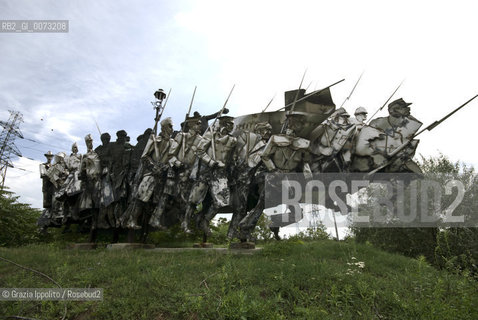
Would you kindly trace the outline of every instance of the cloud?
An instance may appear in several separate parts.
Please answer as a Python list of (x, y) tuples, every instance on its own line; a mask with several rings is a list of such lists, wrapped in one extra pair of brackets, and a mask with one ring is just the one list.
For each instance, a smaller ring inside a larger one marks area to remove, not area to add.
[[(324, 87), (343, 78), (345, 82), (331, 89), (335, 103), (340, 105), (348, 95), (359, 75), (365, 73), (353, 96), (344, 106), (351, 112), (359, 105), (368, 109), (371, 114), (381, 106), (400, 82), (406, 79), (396, 96), (412, 102), (412, 113), (426, 125), (440, 118), (474, 95), (478, 81), (477, 47), (473, 41), (478, 25), (474, 15), (478, 8), (478, 3), (468, 2), (451, 8), (447, 3), (430, 2), (402, 1), (398, 4), (374, 1), (192, 1), (140, 1), (134, 5), (127, 1), (99, 1), (95, 2), (39, 0), (28, 2), (0, 2), (0, 19), (68, 19), (70, 24), (69, 34), (0, 34), (0, 50), (2, 57), (0, 68), (0, 118), (8, 119), (7, 109), (20, 110), (24, 115), (24, 122), (20, 127), (25, 137), (37, 141), (17, 140), (23, 155), (43, 162), (43, 150), (68, 151), (75, 140), (79, 143), (81, 153), (85, 151), (83, 136), (92, 132), (96, 146), (100, 140), (95, 121), (102, 132), (109, 132), (114, 139), (116, 130), (125, 129), (133, 140), (146, 129), (153, 126), (154, 111), (150, 104), (156, 89), (172, 90), (164, 116), (171, 116), (178, 127), (188, 108), (194, 87), (198, 86), (193, 109), (205, 114), (214, 112), (221, 108), (232, 85), (237, 84), (228, 105), (233, 116), (261, 111), (275, 94), (270, 111), (284, 106), (283, 92), (297, 88), (306, 68), (305, 86), (311, 83), (310, 90)], [(437, 148), (454, 160), (465, 160), (477, 165), (478, 151), (471, 147), (469, 138), (476, 135), (474, 128), (478, 112), (470, 105), (433, 131), (422, 134), (418, 152), (426, 155), (437, 154)]]
[(20, 196), (19, 200), (20, 202), (29, 204), (36, 208), (43, 208), (42, 187), (42, 182), (39, 178), (39, 169), (40, 161), (33, 161), (22, 157), (12, 162), (14, 167), (15, 168), (8, 168), (5, 183), (9, 190)]

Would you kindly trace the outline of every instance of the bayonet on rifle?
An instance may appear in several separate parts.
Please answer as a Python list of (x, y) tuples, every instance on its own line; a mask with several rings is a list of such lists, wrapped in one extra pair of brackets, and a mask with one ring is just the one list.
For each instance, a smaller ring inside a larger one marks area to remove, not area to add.
[(362, 72), (357, 81), (352, 89), (350, 93), (347, 97), (343, 102), (340, 107), (342, 107), (345, 103), (345, 102), (349, 100), (358, 84), (361, 79), (362, 76), (364, 72)]
[(404, 80), (402, 80), (402, 81), (394, 91), (391, 95), (379, 109), (369, 118), (368, 122), (370, 122), (374, 116), (386, 106), (386, 105), (391, 99), (398, 90), (402, 84)]

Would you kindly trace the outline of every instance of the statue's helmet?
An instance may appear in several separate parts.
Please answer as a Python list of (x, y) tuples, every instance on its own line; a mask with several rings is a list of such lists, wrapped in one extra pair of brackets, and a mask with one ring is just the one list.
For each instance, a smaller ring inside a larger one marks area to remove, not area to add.
[(91, 135), (92, 134), (87, 134), (84, 139), (86, 143), (88, 141), (93, 141), (93, 139)]
[(61, 160), (64, 160), (66, 156), (65, 152), (58, 152), (55, 156), (55, 161), (57, 162)]
[(347, 117), (347, 118), (351, 116), (347, 113), (347, 111), (342, 107), (341, 107), (335, 111), (332, 116), (333, 117), (341, 116), (342, 117)]
[(172, 128), (173, 124), (171, 117), (168, 117), (166, 118), (160, 122), (161, 127), (166, 127), (164, 126), (170, 125)]

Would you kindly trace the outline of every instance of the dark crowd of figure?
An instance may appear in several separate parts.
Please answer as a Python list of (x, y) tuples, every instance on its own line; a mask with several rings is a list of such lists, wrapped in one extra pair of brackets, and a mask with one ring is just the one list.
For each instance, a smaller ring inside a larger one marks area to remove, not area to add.
[[(67, 232), (72, 224), (79, 224), (90, 232), (90, 242), (95, 242), (98, 229), (115, 229), (113, 242), (117, 241), (120, 230), (142, 230), (142, 241), (146, 241), (148, 230), (165, 230), (178, 223), (185, 233), (202, 232), (205, 242), (211, 232), (210, 227), (213, 219), (221, 209), (228, 208), (232, 214), (227, 235), (231, 239), (254, 242), (253, 231), (265, 208), (264, 179), (266, 173), (303, 173), (306, 177), (319, 172), (368, 172), (378, 169), (382, 172), (421, 172), (412, 160), (418, 143), (414, 135), (422, 123), (410, 115), (410, 104), (399, 98), (388, 105), (389, 116), (377, 118), (366, 124), (367, 112), (363, 107), (357, 108), (353, 118), (342, 108), (337, 109), (306, 138), (297, 135), (305, 120), (306, 114), (286, 112), (287, 127), (281, 132), (273, 132), (271, 124), (266, 122), (255, 123), (251, 130), (234, 130), (234, 117), (221, 114), (213, 126), (208, 127), (208, 118), (196, 114), (186, 118), (179, 131), (174, 131), (172, 118), (160, 120), (160, 131), (157, 135), (150, 128), (137, 138), (137, 143), (133, 147), (125, 130), (116, 131), (116, 141), (112, 142), (109, 133), (100, 134), (102, 144), (94, 148), (90, 133), (84, 138), (88, 152), (79, 155), (76, 142), (69, 157), (63, 151), (56, 154), (46, 153), (47, 162), (40, 165), (40, 173), (43, 180), (43, 213), (38, 224), (44, 228), (63, 226)], [(272, 227), (275, 237), (279, 239), (279, 227)]]

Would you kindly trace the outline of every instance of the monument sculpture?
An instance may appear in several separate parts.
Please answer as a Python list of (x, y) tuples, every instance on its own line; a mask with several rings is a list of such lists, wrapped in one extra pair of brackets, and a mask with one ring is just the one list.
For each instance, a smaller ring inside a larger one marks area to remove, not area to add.
[[(352, 119), (343, 107), (336, 109), (329, 88), (342, 81), (308, 94), (302, 89), (285, 92), (285, 110), (266, 112), (236, 117), (224, 116), (228, 111), (225, 107), (232, 91), (220, 112), (202, 118), (198, 111), (190, 118), (191, 104), (179, 131), (175, 131), (171, 118), (161, 119), (168, 97), (160, 88), (154, 94), (156, 101), (152, 103), (156, 111), (154, 128), (145, 130), (137, 139), (136, 146), (131, 145), (125, 130), (118, 130), (116, 142), (111, 142), (109, 133), (101, 134), (102, 145), (94, 149), (91, 134), (85, 137), (87, 152), (80, 156), (76, 143), (72, 147), (72, 153), (67, 158), (63, 152), (56, 153), (53, 165), (51, 152), (46, 153), (47, 162), (40, 164), (44, 210), (38, 224), (45, 228), (87, 222), (91, 228), (90, 241), (95, 242), (97, 230), (112, 228), (116, 230), (113, 242), (117, 241), (120, 228), (132, 230), (141, 229), (144, 242), (149, 229), (162, 231), (179, 222), (184, 233), (202, 232), (204, 243), (210, 234), (211, 221), (220, 210), (232, 213), (227, 236), (242, 242), (253, 241), (253, 231), (265, 208), (265, 173), (302, 173), (307, 179), (312, 173), (333, 172), (360, 172), (371, 175), (377, 172), (409, 172), (420, 174), (421, 170), (413, 160), (419, 141), (416, 137), (426, 130), (432, 130), (478, 96), (474, 97), (442, 118), (420, 131), (422, 123), (410, 114), (410, 103), (400, 98), (388, 103), (389, 116), (372, 119), (367, 125), (367, 110), (361, 106), (357, 108)], [(285, 226), (280, 215), (269, 217), (274, 222), (273, 233), (279, 239), (279, 227)], [(302, 214), (289, 210), (289, 224)], [(157, 135), (158, 123), (162, 129)], [(209, 125), (208, 120), (215, 120)]]

